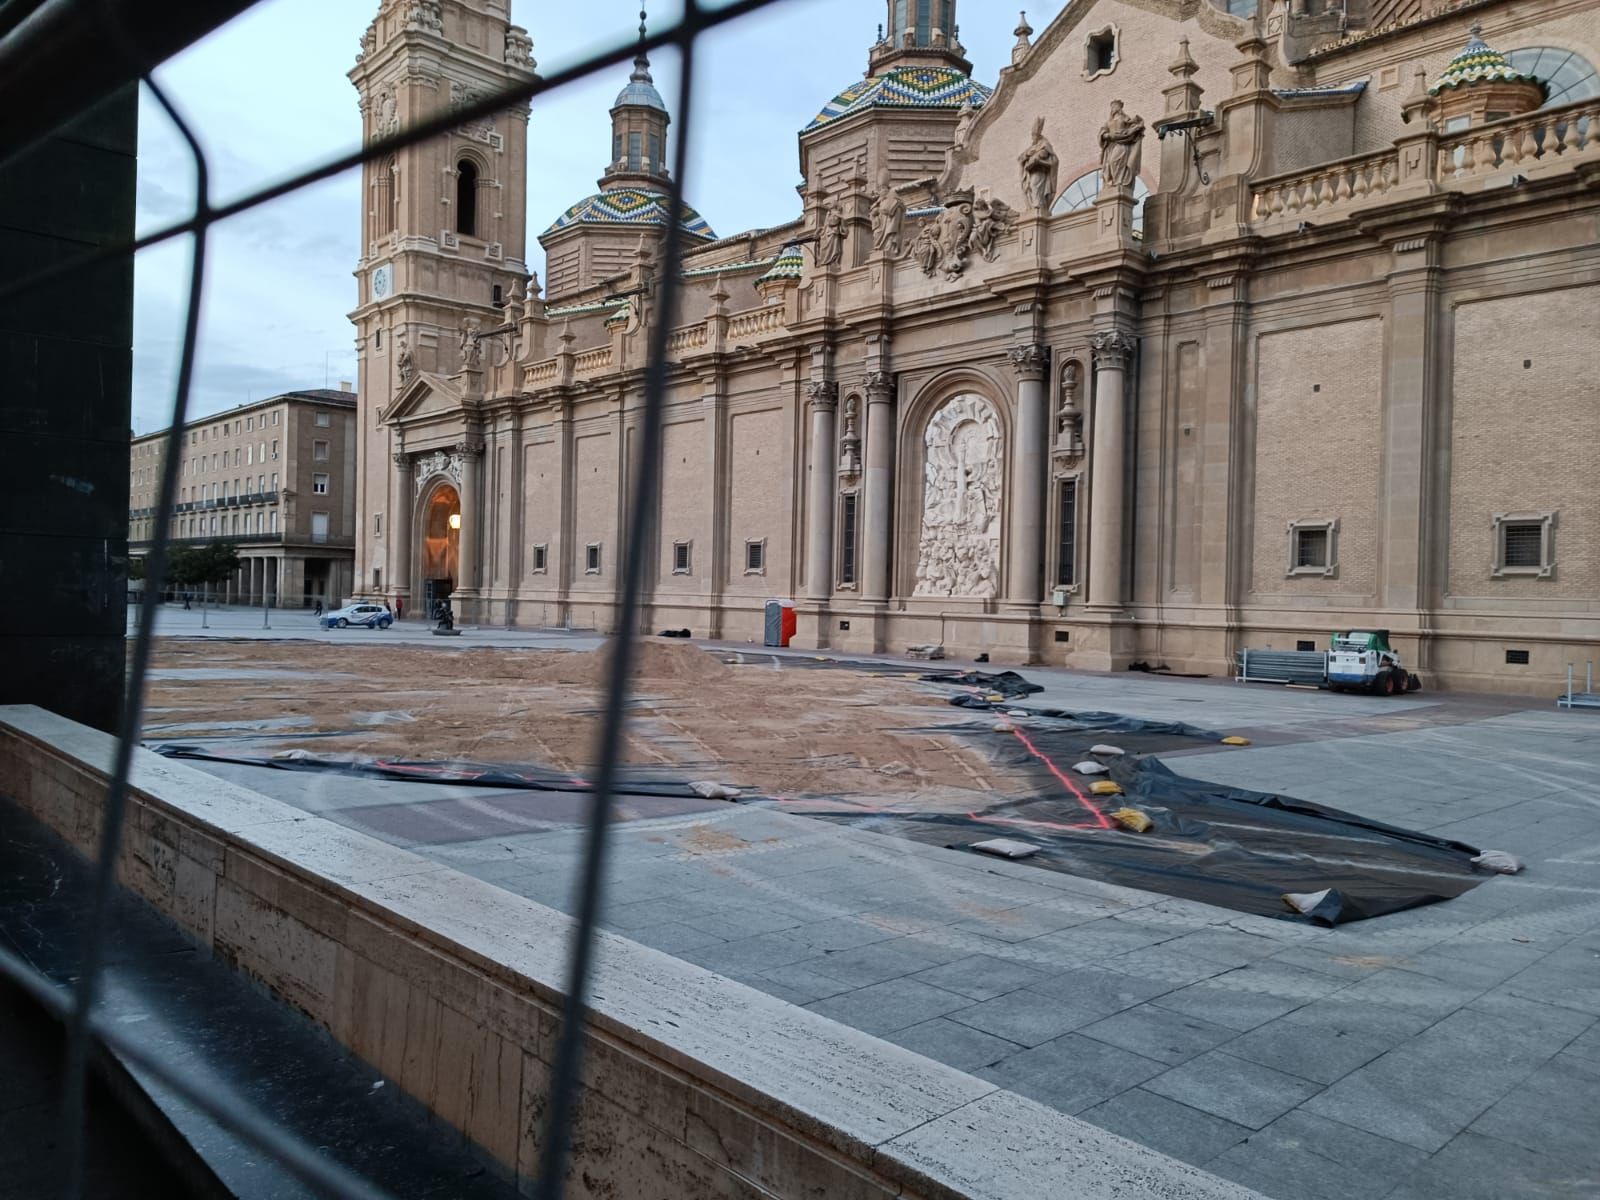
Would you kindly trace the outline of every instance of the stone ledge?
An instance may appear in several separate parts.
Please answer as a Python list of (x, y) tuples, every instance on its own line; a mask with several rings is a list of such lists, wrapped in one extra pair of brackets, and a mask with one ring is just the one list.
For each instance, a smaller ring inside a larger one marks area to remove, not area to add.
[[(1167, 1196), (1240, 1200), (1254, 1193), (960, 1072), (621, 937), (602, 933), (583, 1101), (574, 1134), (574, 1195), (634, 1195), (647, 1185), (688, 1197), (780, 1196), (982, 1198)], [(553, 1056), (572, 918), (409, 853), (141, 749), (134, 756), (130, 809), (119, 872), (120, 880), (213, 949), (309, 1015), (525, 1183), (538, 1167), (545, 1086)], [(0, 707), (0, 790), (91, 854), (113, 738), (31, 706)]]

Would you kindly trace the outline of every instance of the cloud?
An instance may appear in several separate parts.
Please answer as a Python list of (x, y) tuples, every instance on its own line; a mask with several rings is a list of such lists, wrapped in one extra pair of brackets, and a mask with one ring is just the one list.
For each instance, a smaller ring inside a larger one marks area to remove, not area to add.
[[(355, 378), (356, 357), (347, 313), (357, 300), (352, 271), (358, 259), (360, 180), (354, 171), (216, 226), (210, 246), (192, 414), (201, 415), (280, 391)], [(723, 235), (783, 223), (800, 212), (797, 133), (838, 90), (861, 78), (884, 5), (858, 0), (779, 0), (767, 9), (706, 35), (697, 49), (694, 136), (687, 187), (689, 201)], [(194, 125), (207, 153), (213, 199), (222, 202), (353, 148), (361, 137), (355, 91), (346, 76), (378, 0), (266, 0), (160, 69), (159, 81)], [(536, 236), (567, 207), (592, 192), (610, 154), (609, 109), (629, 72), (625, 64), (536, 100), (529, 125), (528, 258), (543, 273)], [(141, 253), (136, 264), (134, 408), (136, 429), (149, 432), (169, 420), (189, 270), (188, 246), (173, 244)], [(636, 35), (638, 0), (593, 0), (580, 6), (514, 2), (514, 19), (531, 29), (541, 72), (548, 74), (598, 49), (624, 45)], [(142, 100), (137, 222), (143, 232), (181, 219), (193, 211), (195, 171), (190, 152), (148, 95)], [(1017, 7), (997, 0), (963, 0), (961, 33), (978, 77), (990, 82), (1009, 58)], [(681, 132), (676, 52), (655, 55), (652, 72)], [(1041, 30), (1062, 6), (1062, 0), (1030, 6), (1033, 24)], [(652, 3), (652, 22), (668, 22), (682, 8)]]

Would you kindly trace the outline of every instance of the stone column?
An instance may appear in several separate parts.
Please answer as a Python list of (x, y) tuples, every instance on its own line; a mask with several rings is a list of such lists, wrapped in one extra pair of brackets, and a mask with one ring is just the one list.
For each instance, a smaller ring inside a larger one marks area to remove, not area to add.
[(1127, 368), (1137, 341), (1118, 329), (1092, 335), (1091, 344), (1096, 375), (1092, 459), (1091, 521), (1089, 555), (1089, 605), (1104, 609), (1121, 609), (1123, 600), (1125, 397)]
[(896, 455), (896, 388), (894, 375), (876, 370), (868, 374), (866, 384), (866, 441), (863, 486), (863, 520), (861, 535), (864, 548), (863, 599), (876, 602), (886, 602), (891, 593), (894, 467)]
[(459, 562), (460, 578), (457, 582), (458, 591), (476, 590), (479, 586), (478, 551), (481, 536), (483, 507), (481, 477), (482, 444), (461, 443), (455, 448), (460, 457), (462, 478), (461, 501), (461, 528), (459, 532)]
[(1035, 610), (1041, 602), (1043, 539), (1046, 495), (1045, 468), (1048, 404), (1046, 382), (1049, 364), (1049, 349), (1037, 343), (1014, 347), (1008, 355), (1018, 380), (1015, 430), (1012, 449), (1012, 486), (1014, 493), (1010, 506), (1010, 565), (1008, 593), (1013, 606)]
[(410, 454), (396, 451), (392, 457), (395, 469), (393, 483), (393, 503), (387, 535), (390, 539), (389, 556), (390, 587), (410, 602), (413, 517), (415, 494), (414, 468)]
[(833, 549), (836, 448), (835, 427), (838, 389), (836, 383), (814, 379), (806, 385), (811, 407), (811, 433), (809, 459), (807, 522), (807, 595), (814, 600), (825, 601), (831, 596), (833, 588)]
[(282, 558), (271, 557), (265, 560), (267, 565), (266, 585), (266, 604), (270, 607), (279, 607), (279, 575)]

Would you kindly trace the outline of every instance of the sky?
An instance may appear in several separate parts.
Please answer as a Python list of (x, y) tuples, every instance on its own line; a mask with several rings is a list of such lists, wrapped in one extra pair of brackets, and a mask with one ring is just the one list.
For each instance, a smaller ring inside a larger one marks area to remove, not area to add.
[[(354, 334), (347, 315), (356, 300), (360, 175), (352, 171), (218, 224), (208, 241), (206, 283), (191, 416), (204, 415), (290, 390), (356, 380)], [(724, 236), (793, 219), (799, 213), (797, 133), (830, 98), (861, 77), (885, 7), (879, 0), (777, 0), (770, 7), (704, 36), (698, 52), (693, 141), (685, 198)], [(208, 159), (212, 203), (221, 203), (356, 147), (361, 137), (355, 90), (346, 76), (378, 0), (265, 0), (160, 69), (156, 80), (195, 130)], [(529, 127), (529, 266), (545, 273), (536, 237), (563, 209), (592, 192), (610, 154), (608, 109), (632, 68), (624, 64), (535, 100)], [(176, 240), (142, 251), (135, 265), (134, 432), (144, 434), (170, 424), (191, 248)], [(551, 74), (589, 53), (626, 43), (637, 35), (637, 0), (589, 0), (581, 4), (513, 0), (513, 20), (530, 29), (541, 74)], [(141, 97), (137, 220), (142, 234), (188, 216), (194, 203), (195, 170), (186, 146), (149, 92)], [(961, 0), (958, 24), (977, 78), (992, 85), (1010, 53), (1019, 9), (1009, 0)], [(651, 61), (657, 87), (675, 111), (679, 71), (675, 53), (662, 52)], [(1035, 0), (1028, 20), (1041, 31), (1066, 0)], [(653, 0), (652, 22), (673, 20), (677, 5)]]

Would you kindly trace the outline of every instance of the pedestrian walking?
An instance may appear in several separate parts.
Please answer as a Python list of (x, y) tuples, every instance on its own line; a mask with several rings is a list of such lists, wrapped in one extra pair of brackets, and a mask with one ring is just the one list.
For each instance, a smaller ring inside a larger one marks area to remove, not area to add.
[(320, 598), (316, 600), (314, 608), (314, 616), (321, 617), (324, 612), (324, 607)]

